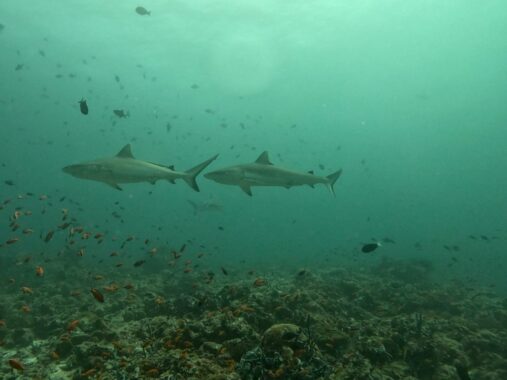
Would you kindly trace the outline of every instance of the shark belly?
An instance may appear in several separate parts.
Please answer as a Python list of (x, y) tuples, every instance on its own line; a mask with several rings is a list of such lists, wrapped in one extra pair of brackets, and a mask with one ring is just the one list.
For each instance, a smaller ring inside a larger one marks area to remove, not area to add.
[[(145, 162), (137, 160), (125, 159), (115, 161), (106, 166), (110, 174), (104, 178), (104, 182), (116, 183), (117, 184), (147, 182), (154, 182), (160, 179), (166, 179), (179, 178), (175, 172), (171, 173), (168, 169)], [(170, 174), (175, 174), (174, 177)]]
[(315, 176), (304, 173), (299, 173), (273, 167), (268, 167), (261, 170), (246, 170), (242, 181), (249, 184), (249, 186), (274, 186), (287, 187), (307, 185), (312, 185), (322, 182), (320, 178)]

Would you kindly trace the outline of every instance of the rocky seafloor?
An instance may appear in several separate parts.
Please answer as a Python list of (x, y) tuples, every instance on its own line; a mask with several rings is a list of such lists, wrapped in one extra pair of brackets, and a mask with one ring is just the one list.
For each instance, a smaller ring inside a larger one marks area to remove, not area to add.
[[(483, 289), (473, 289), (456, 282), (445, 284), (429, 281), (425, 266), (415, 262), (391, 261), (370, 270), (350, 271), (343, 269), (303, 269), (266, 272), (211, 275), (205, 271), (176, 274), (170, 270), (134, 273), (123, 279), (111, 273), (88, 276), (84, 286), (80, 267), (62, 269), (42, 279), (27, 294), (19, 291), (23, 277), (2, 287), (0, 309), (1, 379), (224, 379), (383, 379), (480, 380), (507, 379), (507, 300)], [(104, 293), (105, 301), (101, 304), (88, 292), (92, 286)], [(12, 358), (22, 365), (23, 370), (12, 368)]]

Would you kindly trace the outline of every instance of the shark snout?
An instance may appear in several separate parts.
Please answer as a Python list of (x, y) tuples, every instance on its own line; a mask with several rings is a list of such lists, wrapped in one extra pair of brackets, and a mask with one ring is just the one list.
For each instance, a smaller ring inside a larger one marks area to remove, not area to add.
[(63, 172), (73, 176), (77, 176), (79, 174), (80, 170), (80, 165), (69, 165), (62, 168), (62, 170)]
[(62, 171), (66, 173), (71, 174), (72, 170), (72, 166), (66, 166), (62, 168)]

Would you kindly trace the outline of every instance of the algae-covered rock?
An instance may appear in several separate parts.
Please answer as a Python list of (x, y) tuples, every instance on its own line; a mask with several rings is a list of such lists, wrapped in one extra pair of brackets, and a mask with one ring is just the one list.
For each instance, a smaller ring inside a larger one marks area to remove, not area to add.
[(263, 350), (272, 351), (280, 350), (283, 346), (289, 347), (292, 349), (300, 349), (304, 347), (308, 339), (303, 332), (301, 328), (293, 324), (277, 324), (272, 326), (264, 333), (261, 346), (262, 346)]
[(244, 354), (238, 366), (238, 371), (243, 379), (250, 380), (274, 378), (281, 379), (289, 379), (310, 380), (327, 378), (330, 372), (330, 368), (323, 358), (315, 343), (307, 336), (299, 326), (292, 324), (287, 323), (283, 324), (276, 324), (267, 329), (264, 333), (260, 345)]

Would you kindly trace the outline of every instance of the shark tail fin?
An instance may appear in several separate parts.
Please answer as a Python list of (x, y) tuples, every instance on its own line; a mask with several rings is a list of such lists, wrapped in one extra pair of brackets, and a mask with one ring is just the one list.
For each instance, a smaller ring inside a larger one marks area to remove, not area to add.
[(327, 185), (331, 193), (335, 196), (334, 187), (335, 182), (336, 182), (341, 175), (342, 173), (342, 169), (339, 170), (331, 174), (326, 177), (328, 180)]
[(191, 188), (198, 192), (200, 191), (197, 182), (196, 183), (196, 178), (202, 170), (203, 170), (213, 161), (218, 157), (218, 154), (209, 159), (186, 171), (185, 172), (187, 175), (183, 178)]

